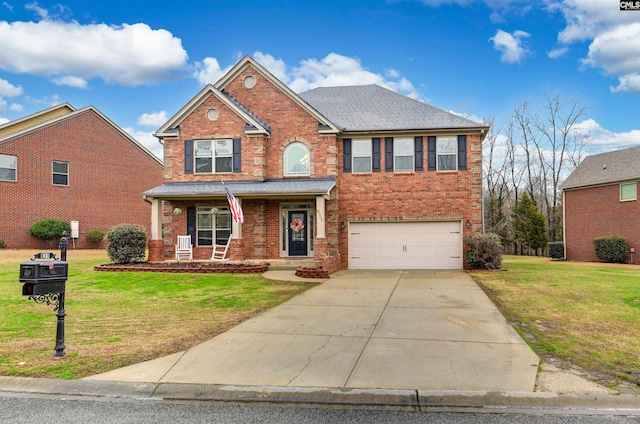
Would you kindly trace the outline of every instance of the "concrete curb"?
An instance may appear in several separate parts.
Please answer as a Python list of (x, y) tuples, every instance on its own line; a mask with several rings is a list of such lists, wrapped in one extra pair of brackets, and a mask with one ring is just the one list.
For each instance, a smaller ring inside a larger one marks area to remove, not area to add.
[(39, 395), (53, 395), (57, 396), (158, 401), (194, 401), (233, 402), (350, 406), (386, 407), (421, 411), (442, 409), (446, 410), (459, 409), (467, 411), (506, 412), (534, 410), (541, 414), (547, 411), (586, 409), (591, 414), (640, 415), (640, 397), (635, 395), (577, 394), (560, 395), (555, 393), (443, 391), (362, 389), (295, 388), (291, 387), (256, 386), (228, 386), (164, 383), (142, 383), (80, 380), (63, 380), (17, 377), (0, 377), (0, 392)]

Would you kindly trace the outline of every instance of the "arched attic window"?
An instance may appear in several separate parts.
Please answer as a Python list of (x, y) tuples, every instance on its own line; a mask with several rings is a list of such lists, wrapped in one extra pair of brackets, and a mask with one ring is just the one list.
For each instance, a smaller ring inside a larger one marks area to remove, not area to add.
[(287, 146), (284, 152), (284, 176), (301, 176), (310, 175), (310, 154), (307, 146), (299, 142), (294, 142)]

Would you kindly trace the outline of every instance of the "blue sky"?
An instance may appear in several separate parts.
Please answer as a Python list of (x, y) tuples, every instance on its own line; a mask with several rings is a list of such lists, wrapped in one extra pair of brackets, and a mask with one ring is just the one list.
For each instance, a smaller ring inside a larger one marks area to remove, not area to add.
[(67, 101), (77, 108), (93, 105), (159, 156), (162, 150), (152, 134), (208, 83), (214, 83), (245, 54), (252, 56), (298, 93), (320, 86), (351, 85), (376, 83), (435, 106), (478, 119), (495, 116), (496, 129), (511, 116), (514, 107), (528, 100), (534, 110), (542, 107), (546, 91), (568, 101), (576, 96), (589, 108), (579, 127), (590, 137), (592, 152), (640, 145), (640, 11), (620, 11), (617, 0), (483, 0), (355, 0), (287, 1), (209, 0), (205, 1), (89, 0), (32, 1), (0, 0), (0, 124)]

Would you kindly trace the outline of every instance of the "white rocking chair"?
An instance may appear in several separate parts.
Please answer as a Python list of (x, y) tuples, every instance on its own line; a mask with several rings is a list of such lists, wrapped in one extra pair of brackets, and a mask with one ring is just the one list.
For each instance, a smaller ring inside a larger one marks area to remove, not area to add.
[(189, 235), (184, 236), (178, 235), (178, 243), (176, 246), (175, 252), (176, 260), (178, 261), (182, 259), (193, 260), (193, 253), (192, 249), (191, 236)]
[(226, 261), (230, 259), (226, 258), (227, 253), (230, 243), (232, 236), (230, 235), (227, 241), (226, 245), (220, 245), (214, 244), (211, 260), (220, 261)]

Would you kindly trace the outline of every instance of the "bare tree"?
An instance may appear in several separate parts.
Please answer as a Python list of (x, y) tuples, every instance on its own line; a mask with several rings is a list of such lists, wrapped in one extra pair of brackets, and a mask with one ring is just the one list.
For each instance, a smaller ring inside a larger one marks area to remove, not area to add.
[(559, 240), (561, 235), (561, 215), (559, 210), (560, 194), (560, 186), (567, 173), (578, 164), (587, 141), (587, 137), (577, 131), (578, 120), (585, 116), (587, 108), (576, 98), (562, 102), (558, 93), (552, 96), (545, 92), (546, 102), (540, 113), (534, 115), (530, 121), (538, 136), (533, 138), (536, 147), (542, 186), (542, 198), (545, 204), (549, 237), (551, 241)]

